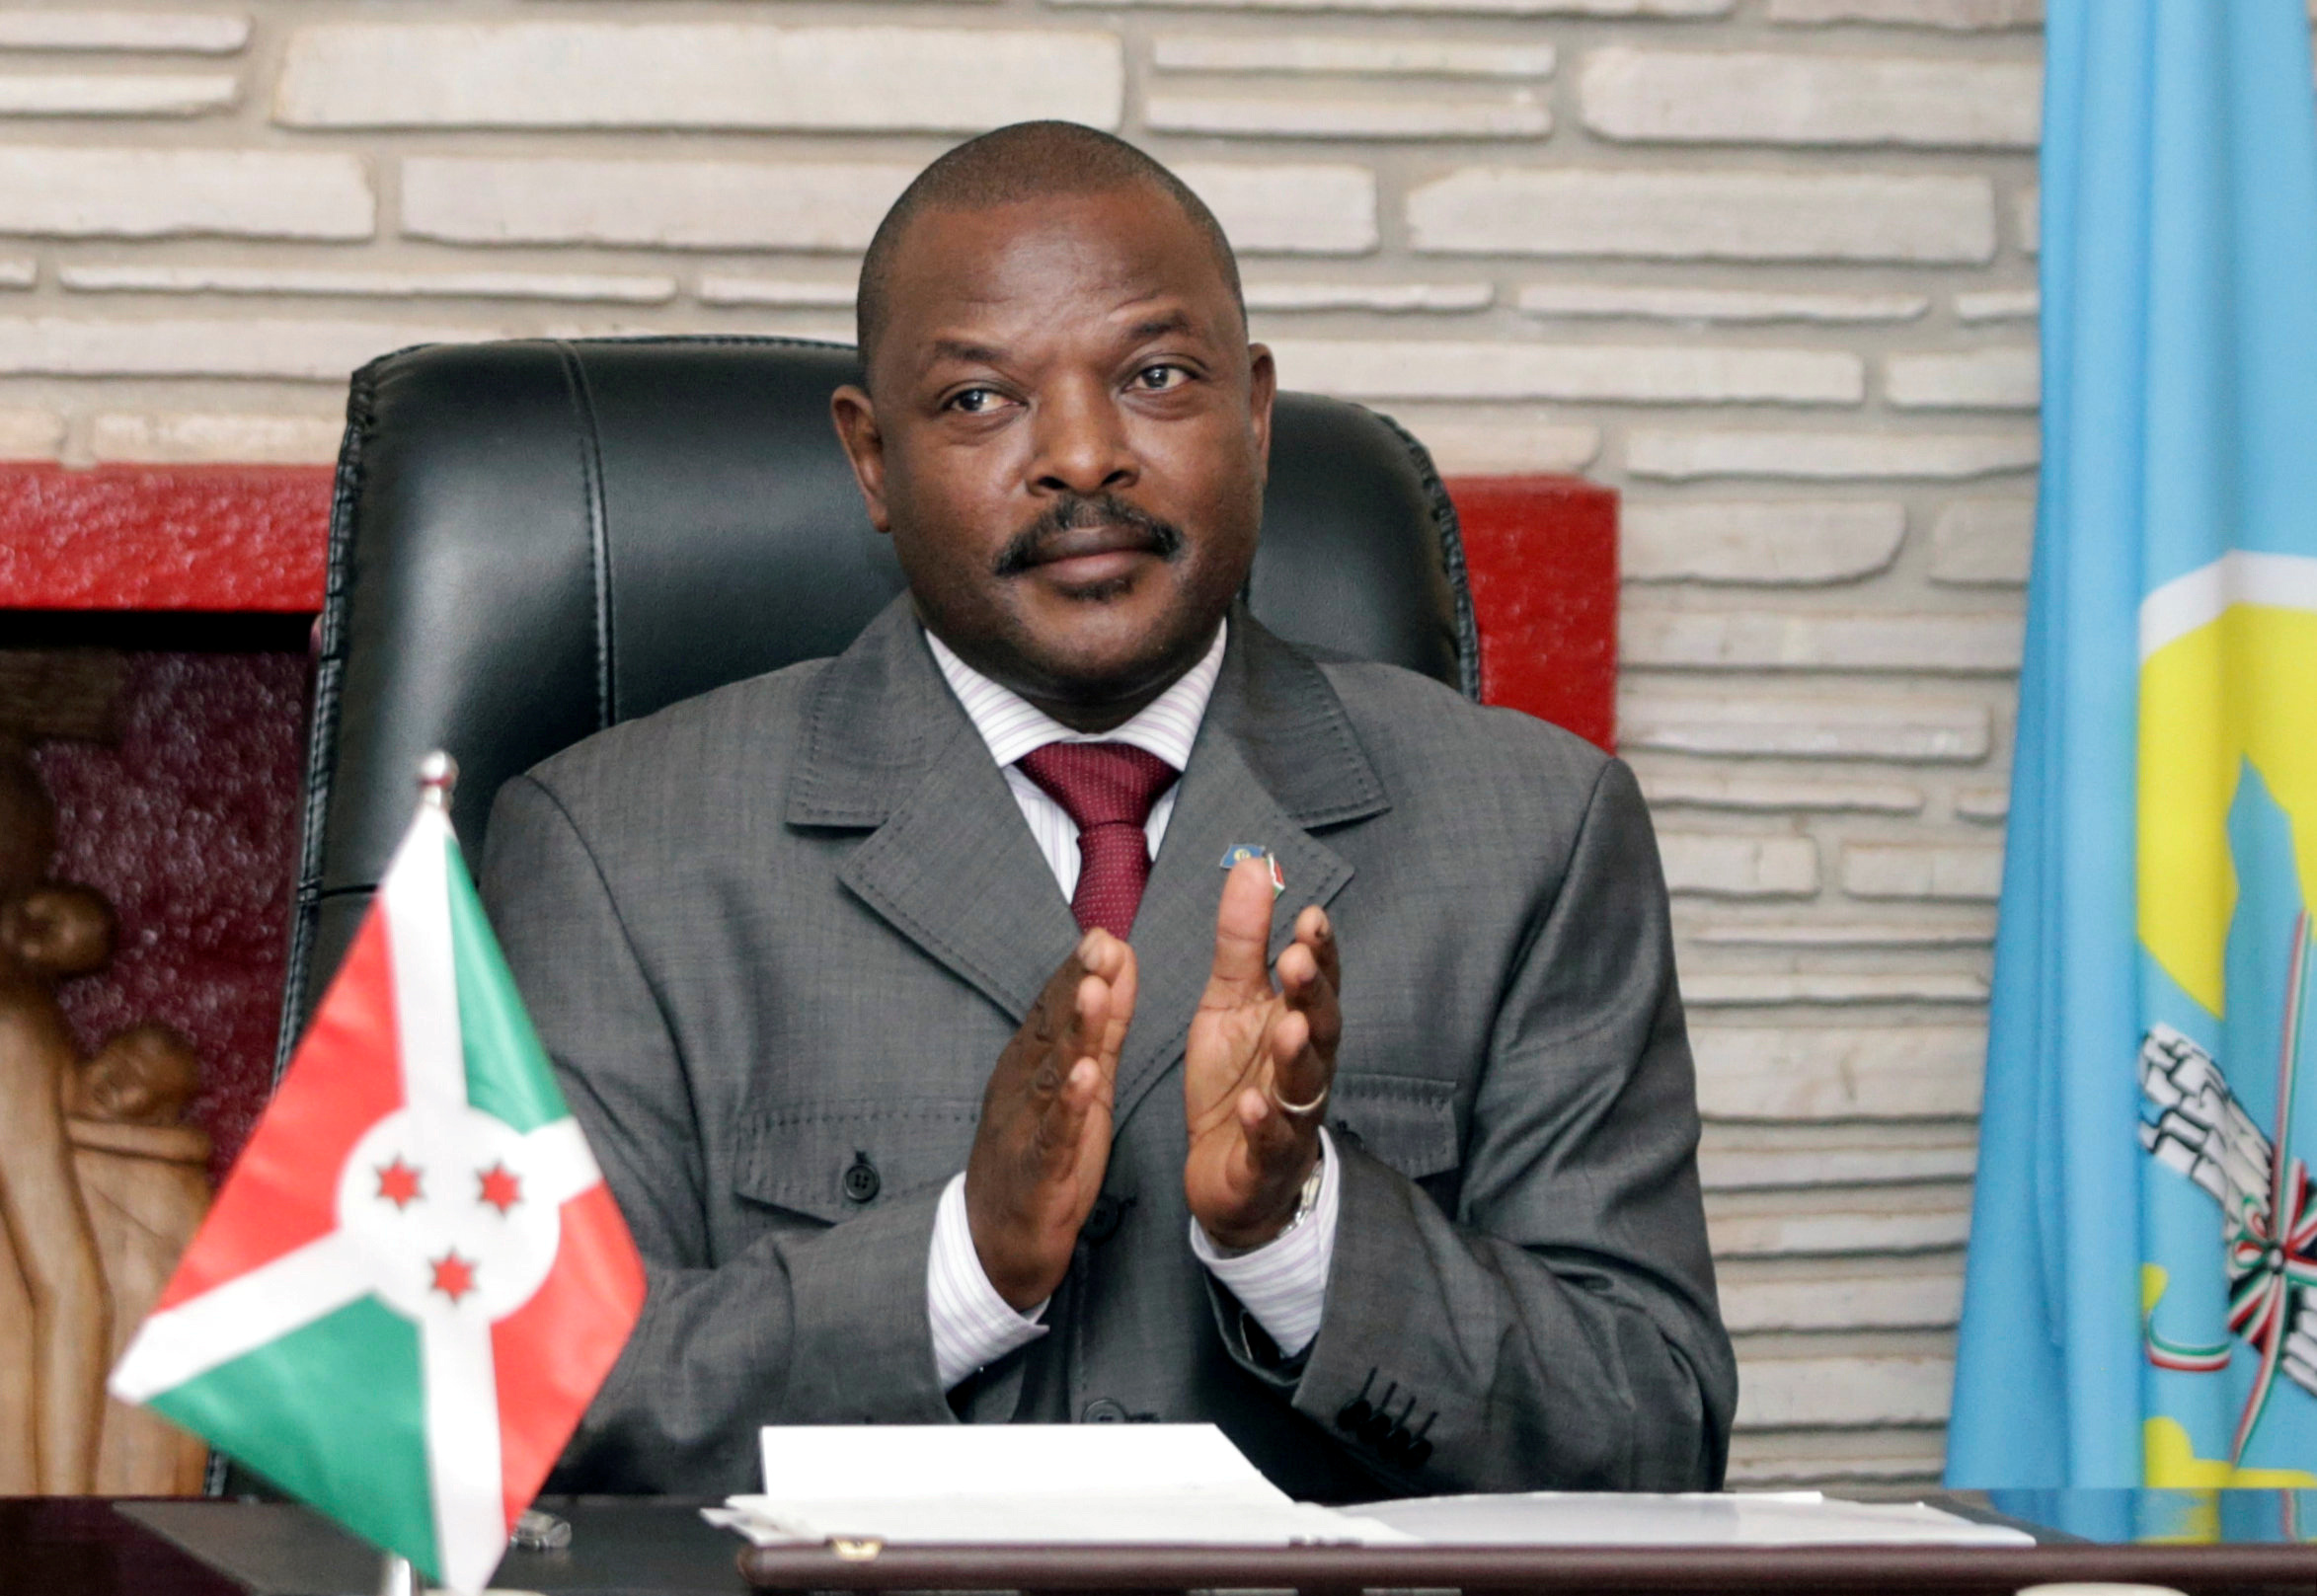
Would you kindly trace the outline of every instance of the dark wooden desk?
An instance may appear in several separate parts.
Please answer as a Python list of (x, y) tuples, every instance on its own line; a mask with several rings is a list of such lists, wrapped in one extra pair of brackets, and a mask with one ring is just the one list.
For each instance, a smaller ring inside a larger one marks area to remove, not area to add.
[(1779, 1593), (1783, 1596), (1898, 1596), (1902, 1593), (1978, 1596), (2063, 1581), (2107, 1581), (2171, 1586), (2198, 1596), (2317, 1591), (2317, 1546), (2112, 1546), (2078, 1543), (2019, 1548), (1859, 1547), (1714, 1549), (1423, 1547), (1238, 1551), (1172, 1549), (889, 1549), (871, 1561), (847, 1561), (824, 1550), (750, 1550), (741, 1557), (742, 1571), (760, 1588), (787, 1590), (987, 1590), (1138, 1592), (1290, 1590), (1314, 1594), (1363, 1591)]
[[(695, 1503), (629, 1500), (559, 1504), (576, 1532), (568, 1552), (511, 1554), (497, 1577), (503, 1587), (569, 1596), (626, 1591), (745, 1596), (750, 1580), (769, 1589), (1085, 1592), (1297, 1591), (1342, 1596), (1364, 1589), (1570, 1592), (1779, 1592), (1783, 1596), (1984, 1596), (2042, 1582), (2105, 1580), (2170, 1585), (2198, 1596), (2308, 1596), (2317, 1591), (2317, 1544), (2109, 1545), (2059, 1539), (2024, 1549), (1904, 1547), (1777, 1549), (1416, 1548), (1269, 1550), (888, 1548), (870, 1559), (847, 1559), (823, 1549), (749, 1551), (698, 1519)], [(0, 1596), (372, 1596), (379, 1566), (376, 1554), (300, 1508), (238, 1502), (111, 1503), (87, 1500), (0, 1499)]]
[(111, 1502), (93, 1499), (0, 1498), (0, 1596), (101, 1596), (134, 1592), (141, 1596), (243, 1596), (242, 1588), (166, 1541), (121, 1516)]

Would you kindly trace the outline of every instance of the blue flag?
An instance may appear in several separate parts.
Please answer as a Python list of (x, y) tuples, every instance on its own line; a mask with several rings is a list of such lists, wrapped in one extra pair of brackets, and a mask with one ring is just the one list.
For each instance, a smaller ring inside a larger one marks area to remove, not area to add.
[(2043, 470), (1991, 1017), (1985, 1103), (1947, 1472), (1957, 1486), (2317, 1486), (2317, 972), (2309, 911), (2317, 902), (2317, 119), (2305, 0), (2050, 0), (2042, 168)]

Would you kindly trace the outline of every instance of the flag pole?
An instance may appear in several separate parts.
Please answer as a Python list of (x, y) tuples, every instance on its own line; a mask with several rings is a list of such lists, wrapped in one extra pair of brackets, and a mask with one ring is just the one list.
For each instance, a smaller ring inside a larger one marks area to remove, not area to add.
[[(445, 750), (435, 749), (422, 757), (417, 775), (422, 804), (441, 814), (447, 819), (451, 794), (458, 776), (457, 763)], [(400, 1554), (389, 1552), (384, 1557), (377, 1596), (424, 1596), (425, 1584), (411, 1560)]]
[[(417, 778), (422, 803), (447, 815), (450, 796), (458, 774), (456, 762), (442, 749), (428, 751), (420, 762)], [(383, 1555), (377, 1596), (424, 1596), (424, 1584), (410, 1558), (389, 1551)]]
[(435, 749), (424, 756), (419, 764), (418, 782), (421, 792), (422, 801), (447, 815), (452, 791), (459, 776), (458, 762), (443, 750)]
[(378, 1596), (423, 1596), (425, 1587), (415, 1567), (407, 1558), (395, 1553), (383, 1554), (381, 1576), (378, 1587)]

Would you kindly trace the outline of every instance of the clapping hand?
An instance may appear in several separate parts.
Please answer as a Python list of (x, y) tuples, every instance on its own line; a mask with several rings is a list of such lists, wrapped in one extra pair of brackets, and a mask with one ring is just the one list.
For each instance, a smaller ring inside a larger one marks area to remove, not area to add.
[(1188, 1039), (1184, 1080), (1190, 1143), (1184, 1178), (1190, 1210), (1213, 1242), (1236, 1250), (1260, 1246), (1276, 1236), (1293, 1217), (1300, 1190), (1319, 1155), (1318, 1128), (1332, 1084), (1341, 1029), (1339, 959), (1329, 918), (1317, 905), (1301, 910), (1292, 941), (1272, 969), (1265, 967), (1274, 892), (1268, 862), (1253, 858), (1235, 865), (1226, 878), (1218, 910), (1214, 964)]
[(1017, 1312), (1049, 1298), (1067, 1272), (1080, 1228), (1102, 1188), (1112, 1137), (1115, 1085), (1119, 1056), (1135, 1007), (1135, 956), (1125, 943), (1100, 929), (1090, 931), (1049, 982), (998, 1061), (988, 1084), (966, 1173), (965, 1199), (969, 1230), (985, 1276)]

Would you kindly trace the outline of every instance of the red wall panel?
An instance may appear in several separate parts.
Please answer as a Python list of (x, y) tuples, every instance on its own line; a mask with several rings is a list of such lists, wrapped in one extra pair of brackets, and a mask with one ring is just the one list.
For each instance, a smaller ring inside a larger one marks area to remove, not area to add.
[(1614, 750), (1618, 586), (1617, 498), (1613, 491), (1575, 477), (1502, 476), (1453, 479), (1448, 485), (1461, 524), (1481, 646), (1483, 698), (1488, 703), (1517, 708), (1577, 731), (1605, 749)]
[(60, 610), (316, 612), (321, 604), (333, 471), (329, 468), (221, 465), (73, 469), (38, 464), (0, 464), (0, 609)]

